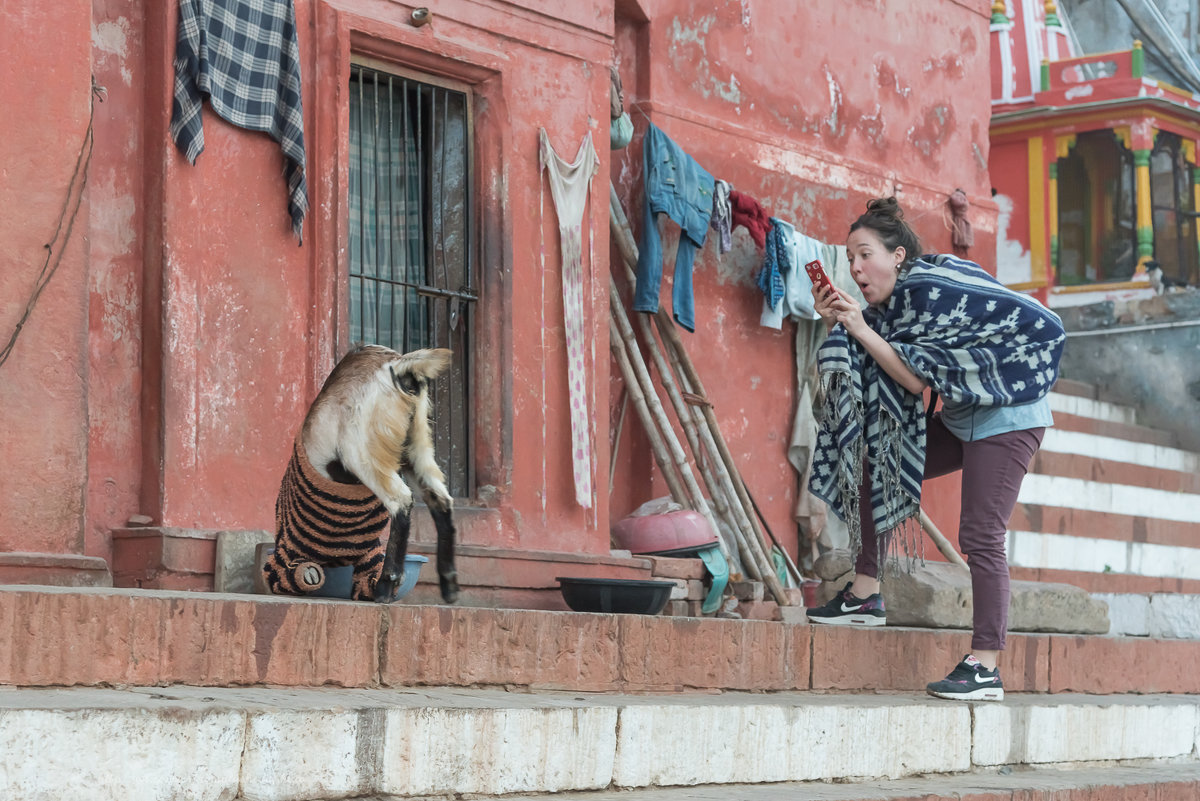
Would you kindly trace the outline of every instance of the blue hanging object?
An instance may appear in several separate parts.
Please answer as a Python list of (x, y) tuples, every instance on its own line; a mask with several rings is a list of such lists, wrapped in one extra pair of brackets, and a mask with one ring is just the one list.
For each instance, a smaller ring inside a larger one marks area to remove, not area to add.
[(702, 613), (707, 614), (715, 613), (719, 609), (723, 595), (729, 579), (729, 566), (717, 545), (714, 544), (700, 550), (697, 555), (702, 560), (712, 577), (712, 585), (703, 602), (701, 608)]

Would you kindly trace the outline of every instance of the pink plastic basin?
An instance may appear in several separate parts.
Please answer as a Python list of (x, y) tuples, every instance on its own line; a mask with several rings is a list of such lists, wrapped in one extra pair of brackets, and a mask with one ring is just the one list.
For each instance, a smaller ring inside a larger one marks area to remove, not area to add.
[(717, 542), (716, 536), (708, 522), (701, 514), (690, 510), (681, 510), (662, 514), (624, 518), (613, 525), (612, 532), (617, 545), (634, 553), (654, 553), (709, 545)]

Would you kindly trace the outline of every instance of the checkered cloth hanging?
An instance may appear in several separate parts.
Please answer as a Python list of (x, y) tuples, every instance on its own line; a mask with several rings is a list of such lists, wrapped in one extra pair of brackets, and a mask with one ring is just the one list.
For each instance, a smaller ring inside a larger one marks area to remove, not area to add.
[(268, 133), (280, 143), (287, 160), (286, 171), (293, 234), (300, 238), (303, 221), (308, 209), (299, 54), (293, 0), (179, 0), (180, 13), (175, 62), (174, 98), (170, 132), (178, 147), (192, 164), (204, 149), (201, 110), (205, 97), (217, 114), (235, 126)]

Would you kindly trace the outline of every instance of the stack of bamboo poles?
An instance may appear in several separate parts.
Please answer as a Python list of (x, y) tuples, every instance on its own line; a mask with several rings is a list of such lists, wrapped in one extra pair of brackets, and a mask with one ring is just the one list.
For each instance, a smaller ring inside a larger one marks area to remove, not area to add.
[[(661, 343), (656, 337), (646, 315), (634, 313), (645, 345), (692, 452), (690, 463), (656, 390), (614, 280), (610, 276), (610, 346), (626, 384), (627, 393), (647, 433), (655, 459), (674, 501), (705, 516), (717, 535), (719, 546), (734, 572), (762, 581), (779, 605), (790, 604), (770, 557), (771, 549), (755, 516), (756, 508), (722, 436), (712, 406), (706, 401), (704, 388), (669, 313), (660, 306), (653, 318)], [(614, 186), (610, 185), (610, 225), (631, 286), (637, 261), (637, 248)], [(784, 548), (779, 548), (798, 582), (801, 576)], [(691, 464), (696, 465), (708, 494), (704, 495)]]

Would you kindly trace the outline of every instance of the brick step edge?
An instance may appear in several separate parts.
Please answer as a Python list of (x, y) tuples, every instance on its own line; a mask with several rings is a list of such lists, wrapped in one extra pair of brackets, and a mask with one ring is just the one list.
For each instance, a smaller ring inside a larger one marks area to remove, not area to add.
[[(971, 648), (969, 631), (887, 627), (871, 629), (758, 621), (429, 606), (391, 605), (239, 595), (154, 591), (0, 587), (0, 685), (23, 686), (169, 685), (393, 688), (419, 686), (504, 686), (575, 691), (665, 692), (687, 690), (922, 692), (927, 682), (942, 678)], [(1200, 693), (1200, 642), (1100, 636), (1010, 634), (1000, 665), (1007, 691), (1038, 693)]]
[[(700, 801), (907, 801), (961, 801), (969, 796), (970, 801), (1148, 801), (1195, 801), (1200, 798), (1200, 763), (1189, 761), (1181, 764), (1132, 765), (1063, 769), (1041, 768), (990, 770), (944, 776), (871, 782), (869, 789), (857, 784), (834, 784), (815, 782), (663, 788), (525, 796), (522, 801)], [(361, 801), (384, 801), (370, 798)]]

